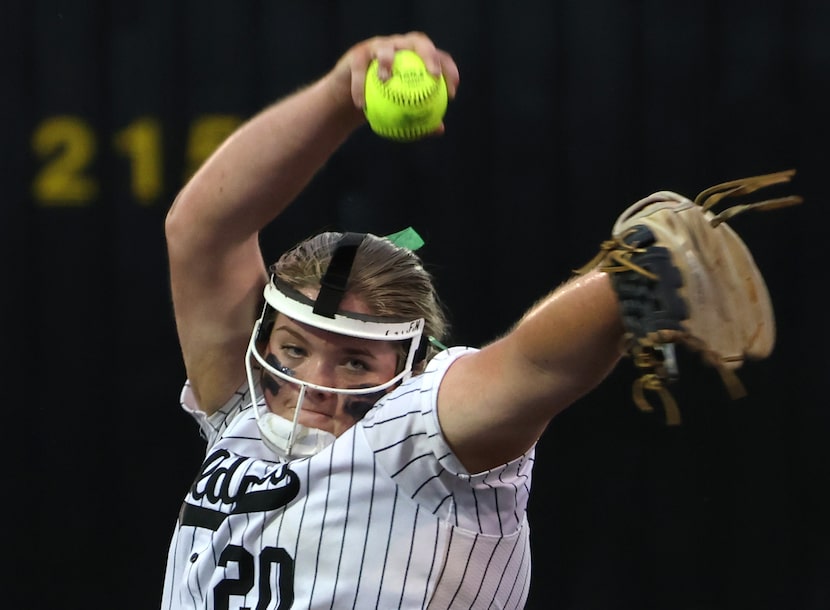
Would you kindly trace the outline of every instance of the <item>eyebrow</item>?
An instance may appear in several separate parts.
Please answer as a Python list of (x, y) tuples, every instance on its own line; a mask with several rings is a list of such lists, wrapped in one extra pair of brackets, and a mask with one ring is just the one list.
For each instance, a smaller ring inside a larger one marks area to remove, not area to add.
[[(352, 356), (361, 356), (375, 360), (377, 360), (377, 356), (367, 348), (363, 347), (357, 347), (349, 345), (337, 348), (344, 354)], [(280, 325), (275, 327), (274, 331), (282, 331), (292, 336), (302, 343), (309, 343), (309, 340), (302, 334), (293, 328), (286, 325)], [(344, 335), (338, 335), (348, 338), (346, 339), (351, 339)]]
[(348, 355), (363, 356), (371, 359), (375, 359), (377, 358), (374, 353), (364, 348), (357, 348), (347, 347), (343, 349), (344, 353)]

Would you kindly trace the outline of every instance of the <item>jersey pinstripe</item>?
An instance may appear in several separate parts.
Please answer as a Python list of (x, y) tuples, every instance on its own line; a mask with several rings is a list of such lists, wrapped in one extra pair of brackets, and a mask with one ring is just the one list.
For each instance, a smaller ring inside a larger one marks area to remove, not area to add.
[(181, 402), (199, 420), (208, 442), (207, 457), (183, 504), (170, 546), (162, 603), (163, 610), (177, 609), (378, 608), (478, 609), (523, 607), (528, 593), (530, 573), (529, 530), (526, 515), (534, 451), (500, 468), (470, 476), (450, 450), (441, 434), (435, 409), (438, 383), (451, 362), (467, 350), (454, 347), (432, 360), (424, 373), (416, 376), (382, 399), (367, 416), (316, 456), (283, 463), (262, 442), (246, 391), (241, 391), (224, 408), (208, 418), (195, 410), (187, 384)]

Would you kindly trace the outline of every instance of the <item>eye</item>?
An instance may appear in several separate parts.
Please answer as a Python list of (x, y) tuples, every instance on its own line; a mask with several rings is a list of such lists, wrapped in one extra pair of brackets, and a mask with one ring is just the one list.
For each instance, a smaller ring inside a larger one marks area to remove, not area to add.
[(345, 366), (349, 371), (362, 373), (370, 371), (370, 368), (367, 362), (361, 359), (357, 358), (353, 358), (345, 361)]
[(296, 345), (292, 344), (284, 344), (280, 346), (280, 351), (283, 356), (289, 359), (301, 359), (307, 356), (307, 353), (305, 349)]

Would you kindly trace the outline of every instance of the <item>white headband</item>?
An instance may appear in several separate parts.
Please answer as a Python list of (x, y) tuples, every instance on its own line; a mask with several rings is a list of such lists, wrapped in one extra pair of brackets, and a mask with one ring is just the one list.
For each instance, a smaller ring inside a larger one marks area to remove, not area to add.
[(286, 295), (276, 284), (273, 279), (265, 288), (264, 295), (266, 302), (273, 308), (296, 321), (307, 324), (316, 328), (353, 337), (376, 340), (397, 341), (408, 339), (421, 335), (424, 325), (424, 318), (419, 318), (411, 321), (399, 322), (389, 322), (373, 320), (371, 316), (361, 319), (360, 314), (347, 314), (343, 312), (336, 313), (332, 318), (315, 313), (312, 306)]

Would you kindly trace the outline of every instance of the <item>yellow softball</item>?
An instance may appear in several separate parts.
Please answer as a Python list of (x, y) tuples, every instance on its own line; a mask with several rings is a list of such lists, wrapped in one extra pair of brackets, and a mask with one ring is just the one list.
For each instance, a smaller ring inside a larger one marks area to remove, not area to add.
[(397, 141), (411, 141), (419, 139), (435, 131), (440, 126), (446, 111), (448, 99), (446, 83), (443, 76), (436, 77), (429, 73), (421, 57), (411, 50), (398, 50), (393, 62), (390, 78), (384, 82), (378, 78), (378, 63), (376, 59), (370, 63), (365, 80), (365, 114), (371, 129), (380, 136)]

